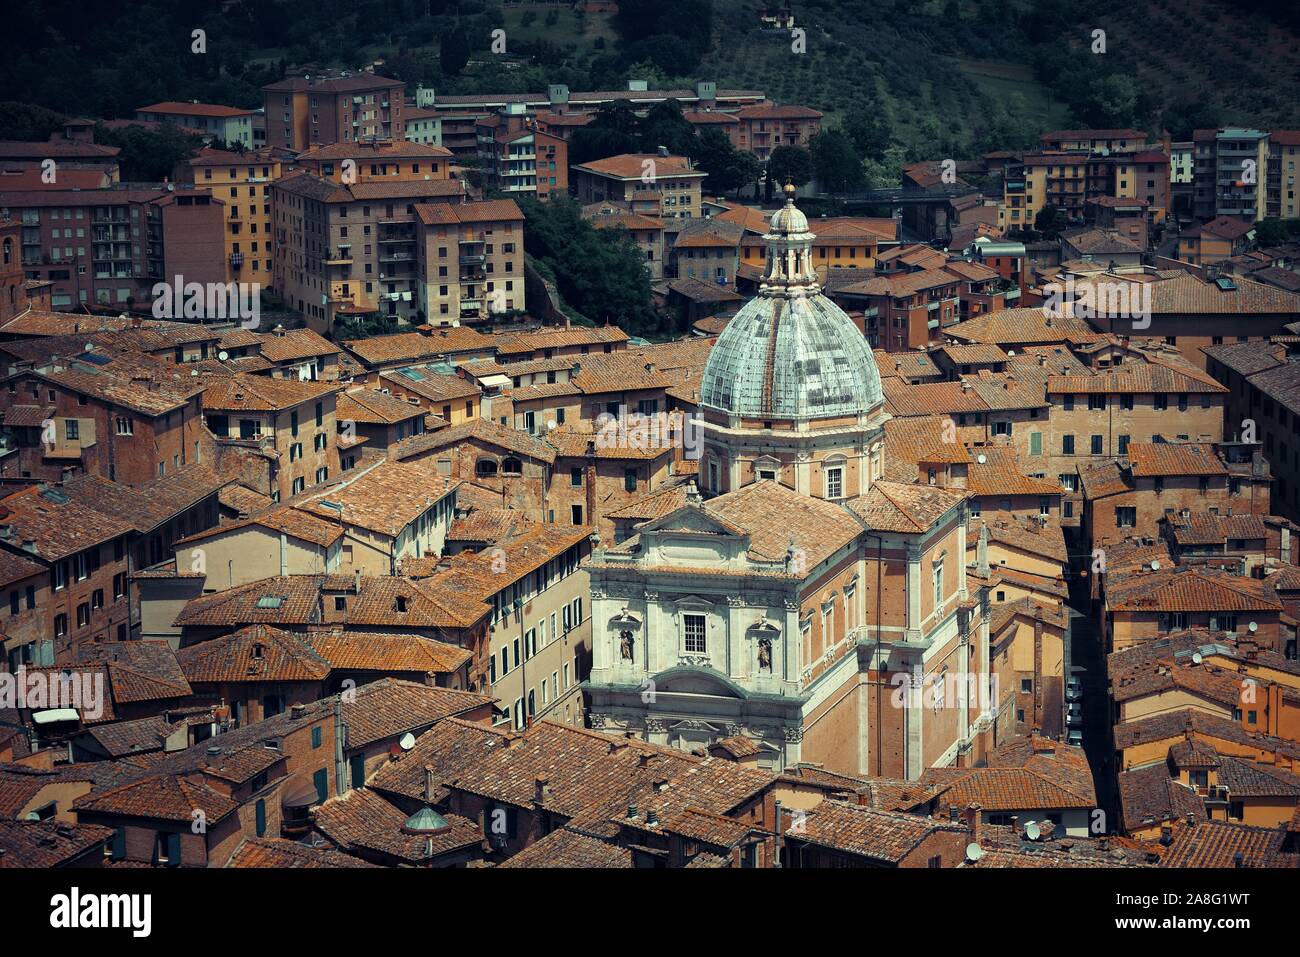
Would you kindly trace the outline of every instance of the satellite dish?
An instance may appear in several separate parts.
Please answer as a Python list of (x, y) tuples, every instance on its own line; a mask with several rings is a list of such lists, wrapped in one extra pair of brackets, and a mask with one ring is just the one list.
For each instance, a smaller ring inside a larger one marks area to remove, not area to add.
[(550, 419), (547, 423), (547, 427), (548, 431), (556, 429), (558, 427), (556, 421)]
[(1049, 819), (1041, 822), (1041, 835), (1043, 839), (1049, 838), (1053, 835), (1056, 828), (1057, 824)]
[(25, 816), (24, 820), (28, 822), (39, 822), (41, 819), (39, 815), (36, 811), (31, 811)]
[(218, 359), (223, 362), (229, 358), (229, 352), (223, 350), (218, 353)]
[(1041, 830), (1038, 824), (1034, 821), (1030, 821), (1025, 824), (1024, 833), (1027, 838), (1034, 841), (1039, 840), (1041, 834)]
[(987, 458), (985, 454), (981, 453), (982, 454), (977, 455), (977, 463), (982, 465), (987, 463)]
[(409, 751), (415, 746), (416, 740), (415, 736), (411, 732), (406, 732), (399, 741), (400, 747), (405, 751)]
[(1192, 655), (1192, 662), (1197, 665), (1201, 664), (1203, 660), (1202, 656), (1198, 651)]
[(968, 862), (973, 863), (977, 862), (983, 857), (985, 853), (982, 847), (977, 843), (972, 842), (966, 846), (965, 853), (965, 858)]
[(1013, 357), (1015, 356), (1015, 352), (1012, 348), (1012, 350), (1008, 350), (1007, 353), (1008, 357)]
[(1153, 560), (1150, 564), (1150, 569), (1157, 572), (1160, 568), (1160, 564), (1158, 560)]
[(1258, 626), (1256, 622), (1252, 621), (1247, 625), (1249, 632), (1254, 633), (1258, 631)]
[(88, 353), (92, 352), (94, 347), (93, 343), (87, 342), (84, 346), (84, 352)]

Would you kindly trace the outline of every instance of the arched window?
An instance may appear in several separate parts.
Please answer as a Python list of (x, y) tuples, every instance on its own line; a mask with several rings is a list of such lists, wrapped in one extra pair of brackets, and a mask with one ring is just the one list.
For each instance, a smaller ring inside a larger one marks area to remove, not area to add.
[(522, 465), (521, 460), (515, 457), (507, 457), (501, 461), (501, 473), (509, 475), (520, 475), (522, 472)]
[(493, 459), (487, 458), (481, 458), (476, 461), (475, 470), (477, 475), (481, 477), (494, 476), (497, 474), (498, 470), (497, 462)]

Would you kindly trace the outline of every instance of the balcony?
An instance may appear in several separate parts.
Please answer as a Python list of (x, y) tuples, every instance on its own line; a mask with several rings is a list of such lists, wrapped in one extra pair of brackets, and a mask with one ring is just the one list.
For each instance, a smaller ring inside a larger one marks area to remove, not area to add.
[(330, 266), (335, 266), (352, 265), (353, 258), (349, 247), (340, 247), (334, 255), (327, 254), (324, 263)]
[(463, 266), (477, 264), (484, 264), (486, 261), (486, 255), (461, 255), (459, 258), (459, 263)]
[(230, 255), (230, 267), (236, 271), (242, 268), (244, 258), (242, 253), (235, 252)]

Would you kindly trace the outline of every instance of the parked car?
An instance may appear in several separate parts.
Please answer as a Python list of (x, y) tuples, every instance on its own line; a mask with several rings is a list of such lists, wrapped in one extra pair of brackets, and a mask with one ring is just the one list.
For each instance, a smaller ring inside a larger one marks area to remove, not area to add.
[(1067, 745), (1075, 747), (1082, 747), (1082, 731), (1078, 728), (1069, 730), (1067, 737)]
[(1066, 701), (1080, 701), (1083, 696), (1083, 689), (1080, 677), (1069, 677), (1067, 681), (1065, 692)]

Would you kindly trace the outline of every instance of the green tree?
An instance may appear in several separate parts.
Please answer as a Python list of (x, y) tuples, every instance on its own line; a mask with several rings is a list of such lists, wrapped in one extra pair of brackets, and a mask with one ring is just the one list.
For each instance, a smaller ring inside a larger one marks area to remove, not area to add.
[(674, 155), (693, 155), (698, 148), (698, 142), (694, 128), (682, 115), (680, 104), (675, 100), (667, 100), (652, 107), (638, 124), (637, 133), (641, 152), (654, 153), (661, 145)]
[(805, 185), (812, 179), (814, 171), (812, 157), (808, 149), (796, 146), (779, 146), (774, 148), (769, 156), (766, 167), (767, 178), (766, 193), (769, 202), (777, 185), (784, 185), (788, 179), (797, 187)]
[(124, 181), (143, 182), (159, 182), (177, 177), (188, 162), (203, 146), (201, 137), (186, 133), (171, 124), (163, 124), (156, 131), (138, 126), (129, 126), (118, 129), (109, 129), (97, 123), (94, 136), (97, 143), (121, 148), (118, 158), (121, 168), (121, 177)]
[(1256, 225), (1256, 239), (1260, 247), (1266, 247), (1280, 245), (1297, 241), (1300, 237), (1300, 219), (1290, 219), (1268, 218), (1259, 221)]
[(696, 152), (696, 166), (709, 175), (704, 185), (709, 191), (724, 194), (733, 192), (756, 180), (761, 171), (761, 164), (754, 154), (736, 149), (725, 133), (715, 127), (706, 127), (699, 136)]
[(60, 114), (42, 107), (26, 103), (10, 102), (0, 102), (0, 140), (45, 141), (52, 134), (60, 131), (63, 127), (64, 117)]
[(859, 109), (849, 114), (844, 123), (844, 131), (850, 138), (859, 155), (866, 158), (880, 160), (892, 142), (892, 131), (888, 118), (879, 110), (868, 111)]
[(1036, 216), (1034, 227), (1036, 233), (1045, 239), (1052, 240), (1059, 238), (1061, 231), (1068, 226), (1068, 221), (1063, 211), (1053, 206), (1049, 205), (1043, 207)]
[(580, 205), (568, 197), (554, 197), (544, 204), (531, 197), (524, 197), (518, 202), (526, 217), (525, 251), (555, 277), (556, 286), (569, 305), (586, 317), (599, 323), (612, 322), (634, 333), (650, 331), (658, 325), (658, 319), (652, 307), (649, 277), (644, 265), (644, 255), (626, 231), (598, 229), (582, 218)]
[(439, 41), (439, 65), (443, 76), (457, 76), (463, 71), (470, 58), (470, 47), (468, 33), (463, 27), (457, 26), (443, 32)]
[(865, 184), (863, 165), (848, 135), (839, 130), (824, 130), (813, 137), (810, 142), (810, 150), (817, 180), (822, 187), (833, 193), (851, 192), (861, 190)]

